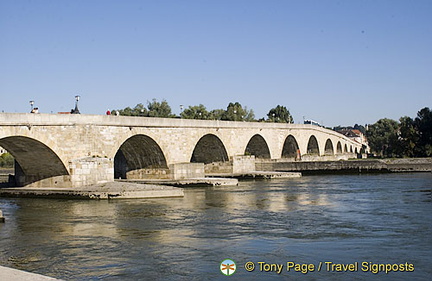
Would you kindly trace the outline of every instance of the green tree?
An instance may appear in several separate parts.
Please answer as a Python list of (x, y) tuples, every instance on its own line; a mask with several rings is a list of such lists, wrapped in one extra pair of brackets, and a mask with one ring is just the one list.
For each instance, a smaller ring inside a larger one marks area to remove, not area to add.
[(398, 133), (399, 125), (397, 121), (390, 119), (385, 118), (379, 120), (374, 124), (369, 126), (369, 130), (366, 131), (369, 145), (370, 145), (372, 151), (383, 157), (391, 157), (396, 156), (397, 151), (398, 139)]
[(225, 114), (225, 110), (221, 109), (215, 109), (211, 111), (210, 112), (210, 117), (208, 117), (212, 120), (221, 120), (223, 119)]
[(176, 116), (172, 113), (172, 112), (171, 108), (165, 99), (161, 101), (163, 102), (159, 102), (155, 99), (153, 99), (152, 102), (148, 102), (147, 108), (148, 110), (148, 117), (152, 117), (171, 118)]
[(293, 123), (293, 118), (289, 111), (285, 106), (278, 105), (274, 108), (270, 109), (270, 110), (267, 115), (268, 117), (268, 121), (272, 122), (283, 123)]
[(400, 156), (405, 156), (412, 157), (417, 154), (416, 149), (416, 143), (418, 143), (418, 137), (419, 139), (418, 133), (415, 127), (414, 120), (411, 118), (406, 116), (399, 119), (400, 124), (399, 127), (399, 131), (398, 144), (397, 151)]
[(255, 116), (253, 110), (248, 110), (247, 107), (243, 108), (241, 104), (238, 102), (234, 102), (236, 103), (229, 103), (229, 104), (225, 113), (222, 117), (223, 120), (234, 121), (254, 121)]
[(134, 108), (127, 107), (123, 109), (118, 110), (120, 115), (127, 116), (148, 116), (148, 112), (147, 110), (142, 103), (138, 103)]
[(428, 157), (432, 156), (432, 114), (431, 110), (427, 107), (425, 107), (418, 112), (414, 122), (416, 128), (419, 136), (416, 156)]
[(9, 153), (4, 153), (0, 155), (0, 167), (5, 168), (12, 168), (14, 164), (14, 157)]
[(165, 99), (160, 102), (153, 98), (152, 102), (147, 101), (147, 108), (141, 103), (137, 104), (134, 108), (126, 107), (127, 108), (117, 110), (121, 115), (126, 116), (132, 116), (151, 117), (155, 117), (170, 118), (176, 116), (172, 112), (171, 108)]
[(182, 118), (187, 119), (204, 119), (206, 120), (211, 118), (210, 113), (209, 113), (204, 105), (201, 104), (197, 106), (190, 106), (186, 109), (180, 114)]

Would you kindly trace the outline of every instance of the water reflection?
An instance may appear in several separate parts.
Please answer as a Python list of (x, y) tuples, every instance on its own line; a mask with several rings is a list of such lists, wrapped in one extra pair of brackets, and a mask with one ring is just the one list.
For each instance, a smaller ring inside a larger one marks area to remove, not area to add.
[[(283, 263), (287, 260), (310, 262), (329, 260), (336, 262), (347, 262), (365, 259), (380, 262), (414, 262), (417, 270), (408, 277), (421, 279), (432, 274), (430, 268), (432, 244), (430, 233), (432, 229), (431, 206), (423, 190), (429, 190), (432, 185), (432, 174), (403, 174), (398, 175), (341, 176), (307, 177), (291, 180), (243, 182), (238, 187), (194, 188), (186, 190), (184, 198), (138, 200), (94, 201), (36, 199), (0, 199), (0, 207), (7, 218), (7, 224), (0, 224), (0, 264), (71, 280), (95, 279), (114, 280), (154, 279), (159, 280), (211, 280), (223, 277), (217, 268), (221, 260), (229, 256), (241, 264), (249, 260)], [(366, 280), (369, 275), (334, 275), (322, 273), (311, 278), (334, 280), (358, 279)], [(282, 276), (262, 275), (239, 270), (238, 277), (259, 280), (263, 278), (279, 280)], [(373, 275), (373, 279), (390, 280), (403, 280), (407, 278), (407, 274)], [(289, 276), (296, 279), (302, 275)]]

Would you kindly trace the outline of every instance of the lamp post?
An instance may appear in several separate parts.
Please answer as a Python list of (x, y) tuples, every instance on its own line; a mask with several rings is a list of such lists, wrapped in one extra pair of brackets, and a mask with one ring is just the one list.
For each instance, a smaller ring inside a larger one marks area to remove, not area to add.
[(31, 106), (31, 111), (33, 111), (34, 106), (33, 108), (34, 105), (34, 101), (33, 100), (29, 101), (29, 102)]
[(183, 111), (184, 107), (181, 103), (180, 108), (180, 117), (181, 119), (181, 115)]
[(73, 114), (80, 114), (80, 112), (78, 108), (78, 102), (80, 98), (79, 94), (78, 96), (77, 94), (75, 97), (76, 102), (75, 105), (75, 109), (73, 110)]

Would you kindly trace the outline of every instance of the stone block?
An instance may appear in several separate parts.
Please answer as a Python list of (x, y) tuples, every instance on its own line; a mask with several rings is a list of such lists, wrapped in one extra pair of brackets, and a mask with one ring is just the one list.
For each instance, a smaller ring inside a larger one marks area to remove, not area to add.
[(243, 174), (253, 172), (256, 170), (255, 167), (255, 156), (246, 156), (242, 155), (240, 156), (233, 156), (232, 159), (233, 167), (233, 171), (231, 171), (235, 174)]
[(174, 164), (170, 165), (170, 170), (172, 175), (172, 179), (177, 180), (181, 179), (198, 178), (202, 178), (205, 176), (204, 171), (204, 164), (202, 163), (176, 163), (178, 164)]

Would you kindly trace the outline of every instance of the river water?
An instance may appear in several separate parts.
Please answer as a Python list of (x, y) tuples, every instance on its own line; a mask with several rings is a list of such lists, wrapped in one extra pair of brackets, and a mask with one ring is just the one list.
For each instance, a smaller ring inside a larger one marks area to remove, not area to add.
[[(245, 181), (234, 187), (194, 188), (186, 189), (184, 198), (120, 200), (104, 201), (0, 198), (0, 207), (6, 218), (6, 223), (0, 225), (0, 265), (26, 270), (68, 280), (287, 280), (432, 280), (432, 172), (404, 174), (338, 175), (306, 176), (298, 179), (263, 181)], [(221, 261), (228, 258), (236, 262), (236, 272), (229, 278), (220, 271)], [(396, 264), (396, 272), (371, 272), (377, 265), (370, 264)], [(283, 265), (281, 273), (266, 271), (271, 266), (259, 262)], [(341, 266), (357, 263), (357, 267), (343, 273)], [(245, 269), (245, 262), (253, 262), (256, 270), (249, 272)], [(342, 264), (332, 268), (329, 263)], [(294, 266), (288, 271), (287, 262)], [(318, 272), (320, 261), (322, 266)]]

